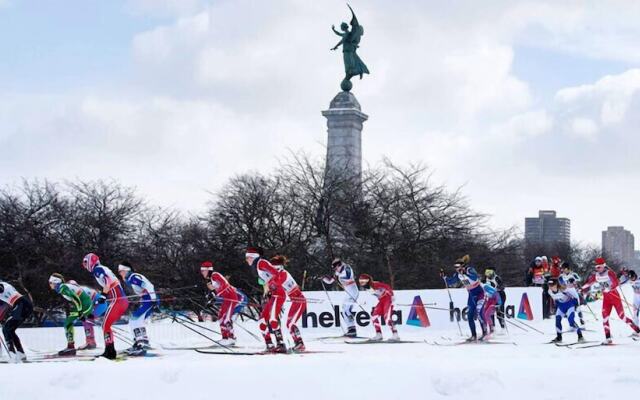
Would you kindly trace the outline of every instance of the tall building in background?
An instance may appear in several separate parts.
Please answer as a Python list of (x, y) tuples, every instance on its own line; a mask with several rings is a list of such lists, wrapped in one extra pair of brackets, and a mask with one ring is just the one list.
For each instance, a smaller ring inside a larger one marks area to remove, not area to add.
[(570, 219), (566, 218), (557, 218), (555, 210), (540, 210), (538, 217), (525, 218), (525, 240), (527, 245), (540, 244), (548, 245), (551, 244), (570, 244)]
[(630, 231), (626, 230), (621, 226), (611, 226), (606, 228), (608, 229), (602, 232), (602, 251), (605, 256), (632, 266), (635, 262), (634, 236)]

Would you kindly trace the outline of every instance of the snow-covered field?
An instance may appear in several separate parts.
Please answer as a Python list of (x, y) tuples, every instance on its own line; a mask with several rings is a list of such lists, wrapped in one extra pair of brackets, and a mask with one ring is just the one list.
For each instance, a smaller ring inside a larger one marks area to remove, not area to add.
[[(617, 346), (580, 349), (561, 348), (545, 343), (554, 337), (554, 322), (550, 320), (532, 322), (533, 326), (547, 333), (525, 332), (509, 324), (509, 334), (497, 336), (497, 340), (518, 344), (439, 346), (424, 344), (423, 339), (445, 341), (442, 337), (458, 340), (458, 331), (438, 331), (403, 325), (400, 330), (402, 339), (422, 341), (414, 344), (375, 344), (357, 345), (322, 341), (313, 338), (342, 333), (339, 329), (304, 329), (303, 333), (309, 350), (335, 351), (340, 353), (244, 356), (234, 355), (204, 355), (191, 350), (165, 350), (160, 346), (207, 345), (211, 343), (175, 323), (155, 323), (151, 329), (151, 339), (161, 357), (131, 359), (115, 362), (100, 359), (95, 361), (45, 362), (18, 365), (0, 364), (0, 399), (28, 400), (33, 399), (57, 400), (70, 398), (124, 400), (137, 399), (212, 399), (230, 396), (237, 399), (495, 399), (609, 399), (632, 398), (640, 388), (637, 363), (640, 358), (640, 342), (633, 342), (629, 337), (631, 330), (614, 316), (611, 324)], [(25, 346), (34, 351), (58, 350), (66, 345), (61, 327), (19, 330)], [(596, 322), (587, 312), (587, 327), (595, 331), (585, 333), (586, 340), (603, 340), (601, 322)], [(263, 345), (240, 329), (236, 329), (240, 344), (254, 350)], [(566, 333), (565, 342), (575, 342), (574, 333)], [(362, 334), (373, 335), (373, 327), (360, 330)], [(257, 333), (256, 327), (246, 322), (243, 327)], [(82, 333), (77, 328), (78, 342), (83, 344)], [(206, 324), (211, 328), (218, 329), (214, 324)]]

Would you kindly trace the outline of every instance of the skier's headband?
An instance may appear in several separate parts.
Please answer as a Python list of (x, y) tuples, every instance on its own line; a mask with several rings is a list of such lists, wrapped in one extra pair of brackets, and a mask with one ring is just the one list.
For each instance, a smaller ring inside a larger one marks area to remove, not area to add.
[(203, 271), (213, 271), (213, 267), (211, 266), (201, 266), (200, 270)]
[(121, 272), (121, 271), (130, 272), (131, 270), (131, 268), (125, 265), (120, 264), (118, 267), (118, 271)]
[(62, 283), (62, 279), (59, 277), (52, 275), (51, 277), (50, 275), (49, 282), (51, 284), (57, 284), (55, 285)]
[(258, 253), (251, 252), (247, 252), (245, 255), (246, 258), (256, 258), (260, 256)]

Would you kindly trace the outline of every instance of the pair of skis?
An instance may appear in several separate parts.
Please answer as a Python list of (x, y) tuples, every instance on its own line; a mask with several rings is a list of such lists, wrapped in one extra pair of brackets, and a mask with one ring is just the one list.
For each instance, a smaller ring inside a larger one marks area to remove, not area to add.
[(257, 351), (237, 351), (231, 352), (212, 349), (204, 349), (196, 348), (195, 351), (201, 354), (218, 355), (228, 355), (232, 356), (239, 355), (249, 356), (258, 355), (292, 355), (299, 354), (297, 355), (312, 354), (330, 354), (343, 353), (340, 351), (321, 351), (305, 350), (303, 351), (289, 350), (286, 352), (274, 352), (265, 350)]

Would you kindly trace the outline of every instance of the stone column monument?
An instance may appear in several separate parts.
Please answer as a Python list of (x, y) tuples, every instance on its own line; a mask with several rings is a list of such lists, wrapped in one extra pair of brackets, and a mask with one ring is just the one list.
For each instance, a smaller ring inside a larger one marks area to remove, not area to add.
[(322, 111), (322, 115), (327, 118), (328, 137), (326, 163), (327, 173), (344, 174), (359, 183), (361, 179), (362, 167), (362, 142), (361, 138), (364, 121), (368, 119), (367, 115), (361, 111), (361, 107), (355, 96), (350, 91), (342, 91), (336, 95), (331, 102), (328, 110)]
[(368, 119), (367, 115), (362, 112), (360, 105), (355, 96), (350, 92), (353, 86), (351, 78), (359, 76), (361, 80), (364, 74), (369, 74), (369, 70), (357, 53), (364, 30), (363, 26), (358, 21), (353, 11), (349, 5), (352, 16), (350, 23), (342, 22), (339, 31), (332, 25), (332, 31), (341, 39), (331, 50), (336, 50), (342, 46), (345, 75), (340, 85), (342, 92), (338, 93), (331, 102), (328, 110), (321, 112), (327, 118), (328, 134), (327, 148), (326, 173), (345, 174), (345, 177), (355, 179), (357, 184), (361, 183), (362, 164), (361, 135), (364, 121)]

